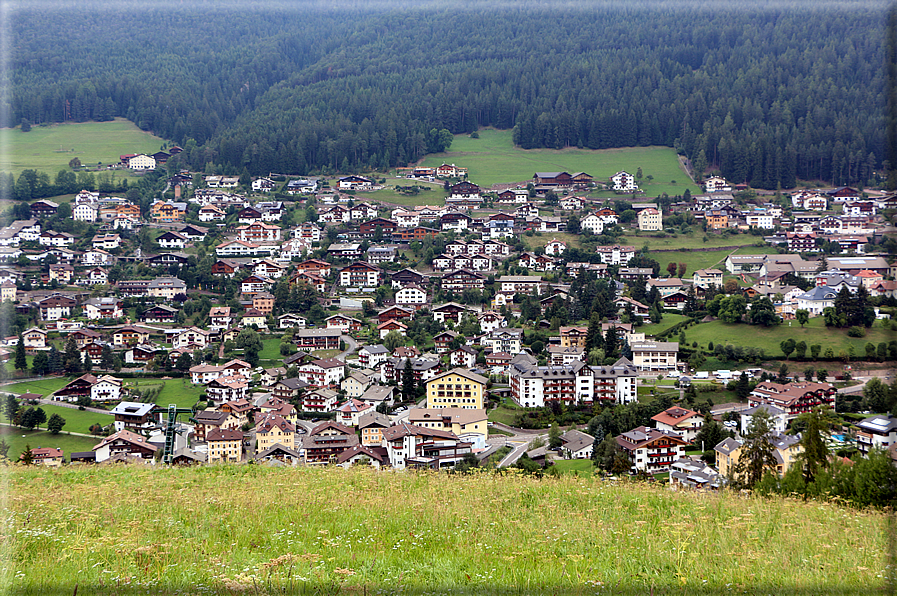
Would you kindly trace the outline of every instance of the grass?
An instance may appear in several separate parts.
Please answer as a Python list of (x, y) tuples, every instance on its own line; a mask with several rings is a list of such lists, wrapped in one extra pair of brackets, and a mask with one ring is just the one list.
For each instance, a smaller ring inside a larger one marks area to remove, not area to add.
[(654, 324), (647, 324), (634, 328), (634, 332), (639, 333), (644, 333), (648, 336), (654, 336), (668, 329), (685, 320), (689, 319), (689, 316), (664, 313), (663, 314), (661, 322)]
[[(811, 319), (803, 329), (794, 321), (789, 328), (788, 322), (770, 328), (741, 324), (729, 324), (717, 321), (692, 326), (685, 330), (686, 338), (689, 344), (695, 341), (705, 349), (711, 340), (716, 345), (730, 343), (734, 345), (752, 346), (764, 349), (767, 356), (784, 357), (779, 344), (787, 338), (793, 338), (796, 342), (805, 341), (808, 346), (815, 344), (821, 345), (820, 356), (823, 356), (827, 348), (832, 347), (836, 358), (842, 349), (846, 350), (848, 345), (853, 345), (856, 357), (865, 357), (865, 345), (870, 342), (876, 344), (891, 341), (895, 334), (889, 329), (882, 328), (880, 320), (868, 331), (865, 338), (849, 338), (846, 329), (825, 328), (823, 318), (817, 317)], [(792, 353), (791, 368), (800, 367), (806, 365), (795, 360)], [(809, 348), (806, 353), (806, 357), (810, 357)]]
[(312, 352), (312, 355), (320, 359), (332, 358), (341, 353), (341, 351), (337, 349), (331, 349), (329, 350), (317, 350)]
[(587, 459), (575, 459), (571, 460), (555, 460), (554, 467), (561, 472), (567, 474), (572, 474), (578, 476), (588, 477), (594, 475), (595, 468), (591, 460)]
[[(73, 593), (75, 583), (83, 593), (147, 594), (198, 593), (448, 593), (580, 594), (613, 593), (710, 594), (737, 588), (737, 593), (864, 594), (883, 589), (887, 547), (886, 517), (884, 513), (851, 510), (834, 505), (728, 494), (671, 492), (667, 488), (568, 475), (539, 479), (513, 473), (497, 474), (379, 473), (370, 469), (274, 468), (265, 466), (151, 467), (125, 466), (73, 466), (60, 471), (15, 467), (9, 473), (4, 550), (8, 563), (0, 571), (0, 583), (8, 594)], [(300, 507), (271, 506), (272, 490), (280, 503), (301, 503)]]
[(125, 379), (126, 385), (133, 388), (139, 388), (142, 392), (147, 389), (161, 387), (161, 390), (155, 400), (156, 405), (165, 406), (174, 404), (182, 408), (191, 408), (199, 399), (200, 395), (205, 393), (204, 387), (200, 385), (193, 385), (189, 378), (160, 379), (156, 378)]
[(511, 408), (503, 405), (488, 411), (488, 421), (493, 422), (497, 422), (505, 424), (509, 426), (514, 426), (517, 416), (524, 410), (521, 408)]
[(262, 340), (263, 348), (259, 355), (260, 360), (281, 361), (283, 358), (279, 350), (282, 343), (280, 337), (271, 338)]
[(29, 393), (36, 393), (46, 397), (65, 386), (71, 379), (67, 377), (48, 377), (36, 381), (32, 381), (17, 383), (0, 387), (0, 392), (7, 392), (20, 394)]
[[(33, 126), (30, 132), (24, 133), (17, 129), (0, 129), (0, 144), (5, 148), (0, 154), (0, 171), (19, 172), (30, 167), (45, 172), (53, 179), (58, 171), (68, 169), (69, 160), (77, 156), (84, 165), (101, 163), (105, 164), (118, 163), (120, 155), (131, 153), (154, 153), (160, 150), (164, 140), (140, 129), (130, 121), (120, 118), (110, 122), (69, 123)], [(115, 170), (117, 180), (131, 173), (127, 170)]]
[(536, 233), (532, 236), (525, 234), (519, 236), (529, 251), (532, 251), (539, 247), (543, 247), (555, 239), (566, 243), (568, 248), (581, 248), (580, 241), (580, 235), (569, 233)]
[(684, 234), (666, 235), (662, 237), (651, 236), (656, 232), (635, 233), (635, 231), (630, 231), (620, 238), (620, 243), (641, 246), (648, 242), (650, 249), (699, 249), (736, 246), (750, 247), (755, 248), (762, 253), (763, 248), (773, 248), (766, 245), (754, 247), (757, 242), (763, 243), (761, 237), (745, 234), (740, 234), (729, 236), (723, 236), (715, 234), (706, 234), (708, 238), (707, 242), (702, 241), (704, 234), (700, 226), (691, 226), (691, 234)]
[[(115, 420), (111, 414), (102, 414), (54, 405), (48, 405), (42, 404), (38, 406), (43, 409), (48, 419), (54, 414), (58, 414), (66, 420), (66, 424), (63, 430), (68, 432), (85, 433), (90, 433), (89, 429), (93, 424), (98, 423), (104, 426), (111, 423)], [(7, 423), (10, 422), (3, 412), (0, 416), (0, 422)]]
[[(367, 193), (358, 193), (354, 196), (358, 202), (374, 199), (405, 206), (432, 205), (442, 207), (448, 195), (440, 184), (434, 184), (412, 180), (402, 179), (386, 176), (386, 188), (378, 191)], [(421, 191), (416, 195), (408, 195), (397, 192), (395, 188), (397, 186), (410, 186), (415, 185), (433, 188), (430, 190)]]
[[(479, 139), (472, 139), (467, 135), (456, 135), (449, 152), (428, 155), (422, 162), (423, 166), (436, 167), (445, 162), (468, 168), (468, 176), (471, 181), (484, 187), (490, 187), (495, 184), (525, 183), (531, 181), (536, 171), (566, 171), (570, 173), (585, 172), (593, 176), (595, 182), (605, 182), (618, 171), (625, 170), (634, 175), (640, 166), (644, 176), (653, 175), (653, 182), (642, 179), (641, 186), (647, 196), (658, 196), (664, 192), (672, 196), (683, 194), (687, 187), (693, 195), (701, 192), (681, 167), (674, 149), (666, 147), (643, 147), (597, 150), (571, 148), (559, 149), (536, 149), (526, 150), (513, 146), (511, 130), (486, 129), (479, 131)], [(627, 198), (632, 196), (606, 193), (609, 197)]]
[(89, 451), (101, 441), (101, 437), (96, 438), (68, 435), (65, 430), (59, 434), (53, 435), (49, 431), (36, 429), (31, 431), (19, 428), (2, 426), (0, 430), (0, 437), (10, 446), (8, 457), (13, 460), (17, 460), (27, 445), (31, 448), (46, 447), (59, 448), (63, 450), (67, 460), (71, 452)]
[(490, 428), (488, 432), (488, 436), (514, 436), (513, 433), (499, 429), (495, 428)]

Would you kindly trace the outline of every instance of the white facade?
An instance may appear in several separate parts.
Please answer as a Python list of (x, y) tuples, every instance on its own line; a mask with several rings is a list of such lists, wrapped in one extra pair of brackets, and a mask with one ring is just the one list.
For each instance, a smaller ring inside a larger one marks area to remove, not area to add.
[(427, 303), (427, 293), (420, 288), (411, 286), (401, 289), (395, 293), (395, 301), (396, 305), (423, 305)]
[(639, 190), (634, 177), (626, 172), (624, 171), (620, 171), (610, 178), (613, 185), (613, 190), (617, 192), (632, 193)]
[(148, 170), (155, 169), (156, 161), (153, 157), (141, 154), (131, 157), (128, 161), (128, 167), (133, 170)]
[(590, 214), (580, 220), (580, 229), (588, 231), (595, 235), (599, 235), (603, 233), (605, 223), (600, 217), (595, 214)]

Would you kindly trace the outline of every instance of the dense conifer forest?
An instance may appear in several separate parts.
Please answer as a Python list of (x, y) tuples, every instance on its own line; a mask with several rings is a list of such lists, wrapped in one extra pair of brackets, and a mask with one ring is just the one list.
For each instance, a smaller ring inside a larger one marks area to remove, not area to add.
[(866, 2), (777, 4), (632, 2), (573, 5), (553, 2), (391, 5), (352, 4), (333, 9), (305, 3), (246, 5), (202, 3), (136, 3), (125, 2), (52, 10), (28, 4), (13, 14), (10, 74), (13, 88), (3, 125), (126, 118), (185, 147), (181, 165), (255, 174), (345, 172), (407, 164), (444, 147), (440, 129), (462, 134), (486, 126), (514, 130), (514, 141), (523, 148), (573, 146), (595, 148), (660, 145), (675, 146), (699, 167), (717, 168), (730, 180), (764, 188), (793, 187), (798, 179), (820, 179), (836, 185), (864, 185), (885, 163), (885, 73), (886, 5)]

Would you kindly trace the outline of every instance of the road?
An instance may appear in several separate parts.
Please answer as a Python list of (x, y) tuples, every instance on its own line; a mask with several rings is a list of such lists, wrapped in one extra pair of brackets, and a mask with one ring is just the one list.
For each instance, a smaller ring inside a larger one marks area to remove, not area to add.
[(335, 358), (344, 362), (347, 356), (355, 352), (358, 346), (356, 341), (351, 336), (343, 334), (340, 338), (346, 345), (346, 350), (342, 352), (338, 355)]
[[(529, 448), (529, 445), (534, 437), (532, 438), (528, 437), (522, 440), (517, 438), (508, 438), (507, 444), (515, 447), (506, 457), (499, 462), (498, 467), (504, 467), (513, 465)], [(544, 441), (547, 439), (547, 435), (539, 435), (538, 438), (540, 438)]]

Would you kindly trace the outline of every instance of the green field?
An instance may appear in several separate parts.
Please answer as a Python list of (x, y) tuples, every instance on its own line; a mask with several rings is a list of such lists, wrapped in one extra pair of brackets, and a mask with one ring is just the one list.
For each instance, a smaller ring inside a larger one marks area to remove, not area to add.
[[(63, 429), (66, 432), (84, 433), (88, 435), (90, 426), (96, 423), (106, 426), (114, 421), (113, 415), (108, 414), (102, 414), (54, 405), (42, 404), (38, 406), (44, 410), (48, 419), (54, 414), (59, 414), (67, 421)], [(4, 414), (0, 414), (0, 422), (6, 423), (10, 422)]]
[(663, 313), (663, 317), (660, 323), (654, 324), (646, 324), (634, 329), (635, 332), (640, 333), (644, 333), (648, 336), (654, 336), (670, 328), (679, 323), (688, 319), (689, 317), (682, 315)]
[[(805, 341), (808, 346), (818, 343), (821, 347), (821, 357), (830, 346), (837, 357), (841, 349), (846, 349), (847, 345), (854, 345), (856, 359), (865, 358), (865, 345), (870, 342), (876, 344), (894, 339), (894, 332), (881, 326), (881, 321), (877, 321), (864, 338), (848, 338), (846, 329), (827, 328), (821, 317), (812, 318), (804, 328), (793, 321), (769, 328), (742, 324), (729, 324), (717, 321), (695, 325), (685, 330), (687, 342), (690, 344), (695, 341), (705, 349), (711, 340), (716, 345), (730, 343), (734, 345), (751, 346), (763, 348), (767, 356), (784, 358), (779, 344), (786, 339), (793, 338), (796, 342)], [(809, 348), (805, 357), (810, 358)]]
[(71, 452), (89, 451), (100, 442), (101, 438), (84, 437), (69, 435), (64, 431), (57, 435), (53, 435), (47, 430), (36, 430), (30, 431), (23, 429), (0, 426), (0, 436), (10, 447), (8, 454), (9, 459), (17, 460), (27, 445), (31, 448), (46, 447), (63, 449), (67, 461)]
[(154, 402), (162, 407), (174, 404), (182, 408), (190, 408), (199, 400), (199, 396), (205, 393), (203, 385), (193, 385), (188, 376), (183, 378), (165, 379), (148, 378), (138, 379), (126, 379), (125, 384), (130, 387), (136, 387), (143, 391), (147, 389), (162, 386), (162, 389)]
[(580, 241), (581, 236), (577, 234), (565, 233), (539, 233), (532, 236), (525, 234), (519, 236), (528, 250), (533, 250), (539, 247), (543, 247), (554, 239), (565, 242), (569, 248), (581, 248)]
[[(18, 129), (0, 129), (0, 144), (4, 149), (0, 154), (0, 171), (19, 172), (24, 169), (31, 168), (46, 172), (52, 179), (59, 170), (68, 169), (69, 160), (77, 156), (84, 165), (119, 163), (119, 155), (133, 153), (156, 153), (166, 141), (140, 129), (134, 124), (122, 118), (109, 122), (70, 123), (33, 126), (30, 132), (24, 134)], [(126, 171), (116, 171), (117, 178), (125, 175)]]
[[(755, 594), (867, 594), (884, 590), (888, 546), (886, 513), (858, 511), (825, 503), (724, 493), (673, 492), (664, 487), (565, 474), (539, 479), (512, 472), (459, 475), (440, 473), (380, 473), (368, 468), (355, 469), (219, 465), (195, 468), (124, 466), (71, 466), (59, 471), (18, 467), (8, 470), (9, 496), (4, 514), (11, 539), (4, 542), (6, 564), (0, 570), (0, 589), (15, 594), (64, 594), (83, 593), (134, 594), (483, 594), (700, 594), (722, 593)], [(281, 506), (270, 506), (273, 493)]]
[[(413, 206), (426, 205), (441, 206), (445, 203), (446, 193), (441, 185), (405, 179), (398, 179), (391, 175), (386, 175), (386, 188), (378, 191), (366, 193), (359, 193), (355, 195), (357, 200), (362, 201), (370, 199), (406, 206)], [(397, 192), (394, 187), (398, 186), (416, 186), (432, 187), (432, 190), (421, 191), (416, 195), (409, 195)]]
[(563, 473), (586, 477), (594, 475), (595, 469), (591, 460), (587, 459), (575, 459), (571, 460), (555, 460), (553, 467)]
[[(480, 131), (478, 140), (465, 135), (456, 135), (449, 152), (428, 155), (421, 164), (432, 168), (448, 162), (468, 169), (468, 176), (471, 181), (484, 187), (490, 187), (495, 184), (525, 183), (531, 180), (536, 171), (550, 171), (585, 172), (593, 176), (596, 182), (605, 182), (618, 171), (625, 170), (634, 175), (640, 166), (644, 176), (653, 175), (654, 181), (642, 180), (641, 186), (647, 196), (659, 196), (663, 191), (672, 196), (683, 194), (687, 187), (693, 195), (701, 191), (680, 166), (675, 150), (667, 147), (641, 147), (599, 150), (568, 148), (559, 150), (549, 149), (535, 149), (525, 150), (515, 147), (512, 142), (512, 130), (485, 129)], [(608, 196), (624, 198), (628, 197), (607, 192)]]
[(54, 392), (63, 387), (72, 379), (68, 377), (48, 377), (38, 380), (11, 384), (0, 387), (0, 392), (7, 392), (20, 394), (29, 393), (41, 394), (42, 396), (47, 397)]

